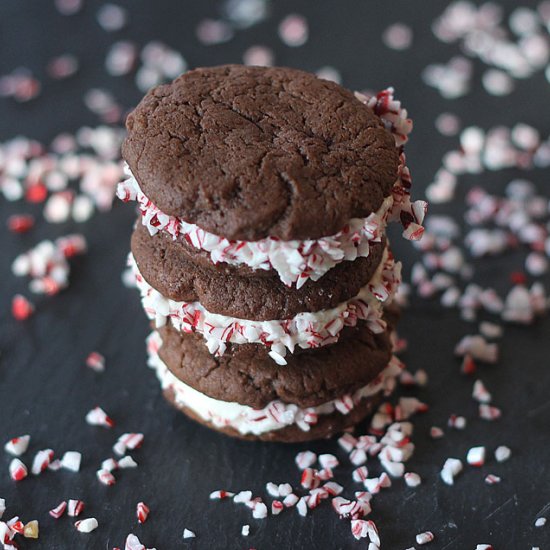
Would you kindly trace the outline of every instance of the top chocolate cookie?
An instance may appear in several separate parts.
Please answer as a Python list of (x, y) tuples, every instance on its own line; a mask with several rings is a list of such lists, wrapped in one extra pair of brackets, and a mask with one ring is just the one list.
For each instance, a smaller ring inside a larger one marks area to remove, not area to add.
[(227, 65), (190, 71), (169, 84), (153, 88), (127, 118), (128, 135), (123, 146), (123, 155), (143, 191), (161, 211), (197, 225), (206, 231), (231, 239), (253, 241), (270, 236), (284, 240), (313, 239), (335, 234), (352, 218), (365, 217), (379, 208), (396, 180), (399, 160), (394, 138), (376, 115), (350, 92), (338, 85), (302, 71), (286, 68), (267, 68)]

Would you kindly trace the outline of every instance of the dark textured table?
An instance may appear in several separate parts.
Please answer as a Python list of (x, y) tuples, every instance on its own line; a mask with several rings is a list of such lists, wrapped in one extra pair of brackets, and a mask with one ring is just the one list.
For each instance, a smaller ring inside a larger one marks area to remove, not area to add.
[[(304, 519), (294, 510), (266, 520), (253, 520), (247, 507), (208, 500), (210, 491), (251, 489), (255, 495), (264, 495), (266, 481), (298, 483), (299, 473), (292, 460), (299, 449), (334, 452), (343, 458), (337, 477), (350, 491), (359, 489), (350, 479), (351, 466), (333, 441), (293, 447), (237, 442), (200, 427), (175, 412), (163, 401), (153, 372), (145, 367), (144, 339), (149, 330), (136, 291), (123, 287), (121, 280), (134, 213), (131, 206), (116, 205), (111, 213), (96, 215), (83, 226), (41, 224), (25, 237), (3, 232), (0, 267), (0, 441), (28, 432), (33, 437), (28, 457), (42, 447), (83, 452), (81, 473), (52, 472), (15, 484), (8, 477), (9, 455), (0, 453), (0, 496), (7, 500), (6, 518), (16, 515), (41, 521), (39, 542), (23, 542), (23, 548), (73, 549), (121, 547), (128, 532), (136, 533), (143, 543), (161, 550), (181, 548), (342, 548), (367, 547), (353, 540), (348, 521), (339, 521), (327, 502)], [(482, 91), (477, 77), (472, 95), (448, 102), (421, 82), (420, 72), (427, 63), (448, 60), (458, 49), (438, 42), (429, 30), (431, 21), (445, 6), (433, 0), (380, 2), (274, 1), (270, 19), (241, 32), (228, 44), (206, 47), (195, 40), (194, 27), (204, 16), (217, 17), (218, 4), (210, 1), (127, 0), (131, 20), (125, 30), (106, 34), (93, 17), (100, 2), (88, 0), (82, 14), (61, 18), (50, 1), (4, 0), (0, 6), (0, 74), (24, 64), (40, 75), (48, 58), (68, 51), (78, 55), (82, 65), (78, 77), (50, 84), (38, 99), (22, 106), (7, 100), (0, 101), (0, 135), (4, 139), (21, 134), (44, 140), (98, 121), (82, 104), (82, 92), (96, 86), (109, 88), (124, 105), (132, 106), (140, 97), (131, 77), (115, 79), (106, 74), (102, 63), (109, 44), (122, 37), (142, 43), (159, 38), (181, 51), (191, 66), (239, 62), (246, 46), (264, 42), (275, 50), (277, 64), (315, 70), (326, 64), (339, 68), (347, 87), (379, 89), (392, 84), (416, 123), (408, 154), (418, 199), (439, 166), (442, 155), (456, 144), (456, 138), (441, 138), (434, 128), (434, 118), (444, 110), (457, 113), (465, 125), (491, 126), (525, 121), (549, 135), (549, 87), (542, 74), (518, 83), (514, 94), (497, 99)], [(534, 528), (534, 519), (550, 506), (550, 455), (548, 345), (550, 324), (547, 319), (529, 328), (506, 327), (500, 364), (483, 368), (480, 374), (504, 412), (497, 424), (478, 420), (475, 403), (470, 397), (472, 380), (462, 377), (452, 351), (459, 337), (477, 329), (459, 320), (456, 311), (443, 310), (434, 303), (415, 300), (403, 317), (401, 330), (411, 346), (403, 357), (411, 369), (426, 368), (431, 383), (417, 394), (432, 410), (414, 421), (416, 451), (406, 468), (420, 473), (425, 482), (416, 489), (405, 488), (402, 481), (375, 499), (372, 517), (380, 528), (383, 548), (399, 550), (414, 546), (414, 534), (430, 529), (437, 537), (427, 548), (473, 550), (478, 543), (492, 543), (497, 550), (550, 547), (550, 527)], [(83, 231), (89, 242), (89, 254), (74, 261), (70, 288), (54, 298), (43, 300), (36, 316), (21, 324), (11, 318), (10, 301), (15, 292), (27, 291), (27, 281), (14, 278), (9, 267), (14, 257), (40, 240), (76, 231)], [(140, 468), (117, 473), (118, 481), (112, 488), (98, 484), (95, 473), (101, 461), (109, 456), (116, 436), (128, 430), (145, 433), (144, 447), (133, 453)], [(469, 447), (483, 443), (491, 453), (500, 443), (512, 447), (512, 459), (499, 465), (493, 459), (482, 469), (466, 467), (453, 488), (442, 484), (438, 473), (447, 456), (464, 457)], [(100, 527), (89, 535), (77, 533), (67, 517), (55, 522), (46, 512), (66, 498), (80, 498), (88, 504), (84, 515), (97, 517)], [(277, 39), (276, 24), (290, 11), (308, 16), (311, 37), (304, 47), (290, 49)], [(499, 191), (517, 172), (509, 171), (462, 178), (456, 202), (433, 209), (461, 217), (463, 190), (475, 183)], [(399, 19), (414, 28), (414, 47), (404, 52), (391, 51), (381, 44), (382, 30)], [(464, 414), (470, 421), (465, 431), (447, 430), (446, 438), (433, 442), (428, 435), (430, 425), (444, 426), (450, 413)], [(98, 403), (118, 421), (114, 431), (85, 425), (84, 414)], [(505, 258), (486, 265), (486, 279), (497, 285), (508, 277), (514, 258)], [(83, 366), (87, 354), (95, 349), (107, 357), (107, 371), (100, 375)], [(152, 510), (147, 524), (137, 525), (134, 506), (144, 500)], [(0, 220), (27, 207), (1, 199)], [(398, 253), (409, 268), (415, 255), (411, 246), (399, 242)], [(502, 483), (489, 487), (482, 482), (488, 472), (502, 476)], [(547, 184), (548, 174), (539, 169), (528, 176), (540, 185)], [(196, 540), (182, 541), (184, 526), (196, 532)], [(250, 537), (240, 537), (241, 525), (251, 524)]]

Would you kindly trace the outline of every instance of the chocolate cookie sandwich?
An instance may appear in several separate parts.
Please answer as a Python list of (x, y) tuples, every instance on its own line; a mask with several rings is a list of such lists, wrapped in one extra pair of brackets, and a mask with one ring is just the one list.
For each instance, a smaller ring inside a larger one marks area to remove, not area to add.
[(118, 195), (124, 201), (137, 201), (140, 216), (132, 237), (130, 261), (142, 298), (143, 308), (156, 329), (147, 341), (151, 367), (155, 369), (167, 399), (187, 415), (215, 429), (240, 437), (284, 441), (297, 441), (329, 436), (353, 425), (374, 409), (383, 394), (391, 391), (401, 365), (391, 352), (392, 323), (386, 312), (400, 284), (400, 264), (395, 261), (384, 233), (388, 221), (401, 221), (406, 239), (420, 239), (426, 203), (410, 201), (410, 178), (402, 148), (413, 125), (390, 89), (370, 98), (350, 92), (336, 84), (295, 69), (223, 66), (190, 71), (169, 84), (152, 89), (127, 119), (128, 135), (123, 147), (129, 178), (119, 186)]

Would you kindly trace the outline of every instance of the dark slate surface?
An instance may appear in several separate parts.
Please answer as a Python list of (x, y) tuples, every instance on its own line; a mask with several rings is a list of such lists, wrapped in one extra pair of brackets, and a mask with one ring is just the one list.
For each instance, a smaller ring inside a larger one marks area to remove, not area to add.
[[(54, 299), (44, 300), (36, 317), (21, 325), (12, 320), (8, 308), (13, 293), (26, 290), (26, 281), (13, 278), (9, 267), (15, 255), (39, 241), (75, 230), (72, 224), (57, 226), (42, 224), (25, 237), (3, 233), (0, 268), (0, 440), (28, 432), (33, 438), (28, 458), (39, 448), (83, 451), (82, 473), (52, 472), (16, 485), (7, 476), (8, 456), (0, 453), (0, 494), (8, 503), (7, 519), (15, 514), (40, 520), (40, 541), (24, 543), (24, 548), (72, 549), (121, 547), (128, 532), (135, 532), (145, 544), (161, 549), (192, 548), (352, 548), (366, 545), (352, 540), (347, 521), (338, 521), (327, 502), (304, 520), (293, 510), (269, 521), (252, 520), (246, 507), (209, 502), (208, 495), (214, 489), (248, 489), (263, 496), (266, 481), (298, 483), (298, 474), (292, 459), (299, 449), (341, 453), (333, 441), (301, 446), (279, 446), (245, 443), (219, 436), (181, 417), (164, 403), (152, 372), (145, 368), (144, 338), (149, 330), (135, 291), (124, 288), (120, 282), (133, 216), (132, 207), (117, 205), (111, 214), (98, 215), (80, 228), (88, 238), (91, 253), (74, 261), (70, 288)], [(437, 42), (428, 27), (445, 3), (431, 0), (382, 2), (277, 1), (270, 20), (241, 33), (229, 44), (207, 48), (197, 43), (193, 31), (200, 18), (218, 14), (218, 3), (136, 0), (120, 2), (131, 9), (130, 27), (109, 35), (96, 24), (94, 14), (100, 2), (88, 0), (84, 12), (69, 19), (56, 14), (51, 1), (5, 0), (0, 4), (0, 73), (25, 64), (42, 77), (46, 60), (67, 50), (81, 56), (81, 74), (63, 83), (51, 83), (38, 100), (23, 106), (4, 100), (0, 104), (0, 135), (4, 139), (20, 133), (48, 141), (59, 132), (98, 122), (82, 105), (81, 94), (92, 86), (107, 86), (128, 107), (140, 98), (131, 78), (112, 79), (105, 74), (102, 61), (110, 43), (122, 36), (143, 43), (156, 37), (181, 50), (192, 66), (240, 61), (244, 48), (257, 42), (274, 46), (278, 63), (314, 70), (326, 64), (340, 68), (347, 87), (376, 89), (393, 84), (417, 124), (408, 152), (418, 197), (438, 167), (442, 154), (455, 145), (457, 139), (440, 137), (432, 126), (436, 115), (447, 110), (458, 113), (465, 125), (475, 123), (485, 127), (522, 121), (535, 125), (548, 136), (548, 85), (540, 75), (517, 84), (516, 93), (498, 100), (483, 92), (477, 78), (473, 94), (449, 103), (422, 84), (418, 73), (429, 62), (446, 60), (458, 50)], [(476, 419), (476, 407), (470, 396), (472, 381), (461, 377), (451, 351), (459, 336), (476, 329), (458, 320), (457, 314), (426, 303), (415, 303), (404, 315), (401, 333), (410, 340), (410, 350), (403, 356), (411, 369), (426, 368), (432, 381), (417, 395), (431, 405), (430, 413), (415, 420), (417, 451), (407, 467), (422, 474), (425, 483), (416, 489), (405, 489), (401, 481), (375, 501), (373, 517), (381, 530), (383, 548), (400, 550), (414, 545), (414, 534), (430, 528), (438, 537), (428, 548), (468, 550), (480, 543), (492, 543), (497, 550), (550, 546), (549, 528), (534, 529), (534, 518), (549, 505), (550, 454), (549, 435), (548, 319), (532, 328), (506, 328), (500, 365), (483, 368), (480, 375), (505, 413), (495, 425)], [(133, 454), (141, 467), (120, 473), (115, 487), (101, 487), (94, 477), (100, 461), (108, 457), (116, 436), (125, 431), (144, 431), (145, 445)], [(499, 443), (511, 446), (514, 457), (504, 465), (492, 461), (481, 470), (466, 468), (454, 487), (443, 486), (437, 474), (447, 456), (464, 457), (469, 446), (484, 444), (492, 451)], [(60, 499), (79, 498), (87, 502), (85, 516), (97, 516), (101, 527), (89, 535), (76, 533), (68, 517), (56, 522), (46, 514)], [(306, 46), (294, 50), (282, 45), (276, 36), (276, 23), (291, 10), (308, 16), (312, 36)], [(380, 43), (381, 30), (398, 19), (411, 24), (415, 32), (414, 48), (404, 53), (389, 51)], [(469, 428), (433, 443), (426, 434), (431, 424), (443, 425), (452, 411), (469, 417)], [(85, 425), (83, 415), (98, 403), (119, 423), (113, 432)], [(461, 190), (476, 182), (498, 191), (517, 173), (511, 171), (461, 179)], [(485, 275), (494, 284), (503, 283), (514, 266), (512, 257), (486, 264)], [(84, 358), (94, 349), (107, 356), (107, 370), (102, 376), (83, 367)], [(137, 501), (146, 501), (152, 510), (148, 523), (138, 527), (134, 514)], [(0, 201), (0, 221), (27, 206)], [(410, 266), (415, 255), (407, 243), (397, 245), (405, 264)], [(337, 477), (351, 491), (350, 468), (345, 461)], [(436, 209), (461, 217), (461, 191), (456, 203)], [(502, 476), (502, 484), (487, 488), (482, 481), (488, 472)], [(197, 532), (197, 538), (189, 543), (180, 539), (185, 526)], [(241, 525), (250, 523), (252, 533), (247, 540), (240, 536)], [(540, 171), (530, 176), (542, 186), (549, 177)]]

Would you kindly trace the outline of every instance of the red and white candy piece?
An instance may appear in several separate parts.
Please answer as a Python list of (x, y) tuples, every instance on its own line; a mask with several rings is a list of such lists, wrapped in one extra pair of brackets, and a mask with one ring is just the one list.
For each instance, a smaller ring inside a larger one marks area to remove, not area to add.
[(96, 476), (99, 481), (103, 484), (109, 486), (113, 486), (116, 482), (116, 480), (114, 476), (110, 471), (101, 469), (96, 472)]
[(416, 535), (416, 540), (417, 544), (422, 545), (426, 544), (433, 541), (434, 539), (434, 534), (429, 531), (425, 531), (427, 532), (420, 533)]
[(90, 425), (99, 426), (103, 426), (107, 428), (112, 428), (115, 424), (114, 422), (101, 407), (98, 406), (88, 412), (86, 416), (86, 422)]
[(496, 407), (483, 403), (479, 404), (479, 414), (480, 418), (490, 421), (496, 420), (500, 418), (502, 413), (500, 409)]
[(278, 500), (274, 500), (271, 505), (271, 513), (272, 515), (276, 515), (280, 514), (283, 510), (284, 506), (282, 502)]
[(484, 465), (485, 461), (486, 454), (486, 450), (484, 446), (474, 447), (470, 448), (467, 454), (467, 463), (472, 466), (480, 467)]
[(84, 508), (85, 504), (84, 502), (80, 500), (71, 499), (68, 501), (67, 510), (67, 514), (71, 517), (77, 517), (80, 515)]
[(216, 500), (220, 499), (231, 498), (235, 496), (235, 493), (230, 492), (223, 490), (217, 490), (212, 492), (211, 491), (209, 498), (212, 500)]
[(95, 530), (98, 526), (98, 522), (96, 518), (89, 518), (77, 521), (74, 525), (77, 531), (84, 533), (89, 533)]
[(51, 449), (45, 449), (37, 452), (33, 460), (31, 471), (33, 475), (38, 475), (47, 469), (53, 459), (54, 455), (54, 451)]
[(9, 469), (10, 477), (15, 481), (20, 481), (27, 477), (28, 473), (27, 467), (25, 465), (20, 459), (14, 458), (9, 465)]
[(430, 437), (433, 439), (439, 439), (443, 437), (444, 437), (444, 433), (442, 429), (436, 426), (432, 426), (430, 429)]
[(13, 456), (19, 456), (23, 455), (26, 451), (30, 442), (30, 435), (24, 435), (17, 437), (13, 438), (6, 442), (4, 446), (5, 451)]
[(485, 478), (484, 480), (486, 484), (491, 485), (495, 484), (500, 483), (501, 479), (499, 476), (492, 474), (488, 474)]
[(476, 380), (473, 387), (472, 397), (480, 403), (490, 403), (492, 399), (491, 393), (487, 390), (485, 386), (481, 380)]
[(362, 538), (366, 538), (368, 535), (368, 525), (366, 520), (358, 519), (351, 521), (351, 530), (352, 534), (356, 540), (360, 540)]
[(329, 495), (334, 496), (336, 496), (342, 493), (344, 489), (341, 485), (333, 481), (329, 481), (323, 485), (323, 489), (325, 489)]
[(49, 511), (49, 515), (54, 518), (58, 519), (63, 516), (67, 508), (67, 503), (66, 501), (62, 501), (59, 505)]
[(88, 356), (86, 360), (86, 366), (97, 372), (103, 372), (105, 369), (105, 359), (102, 355), (97, 352), (91, 352)]
[(142, 524), (146, 521), (149, 515), (150, 511), (149, 507), (143, 502), (139, 502), (137, 505), (136, 510), (136, 515), (139, 523)]
[(120, 456), (124, 455), (128, 449), (133, 450), (140, 447), (143, 443), (144, 437), (142, 433), (125, 433), (119, 437), (117, 441), (113, 447), (115, 453)]
[(467, 421), (466, 420), (463, 416), (459, 416), (455, 414), (451, 414), (448, 421), (448, 426), (455, 429), (462, 430), (466, 428)]

